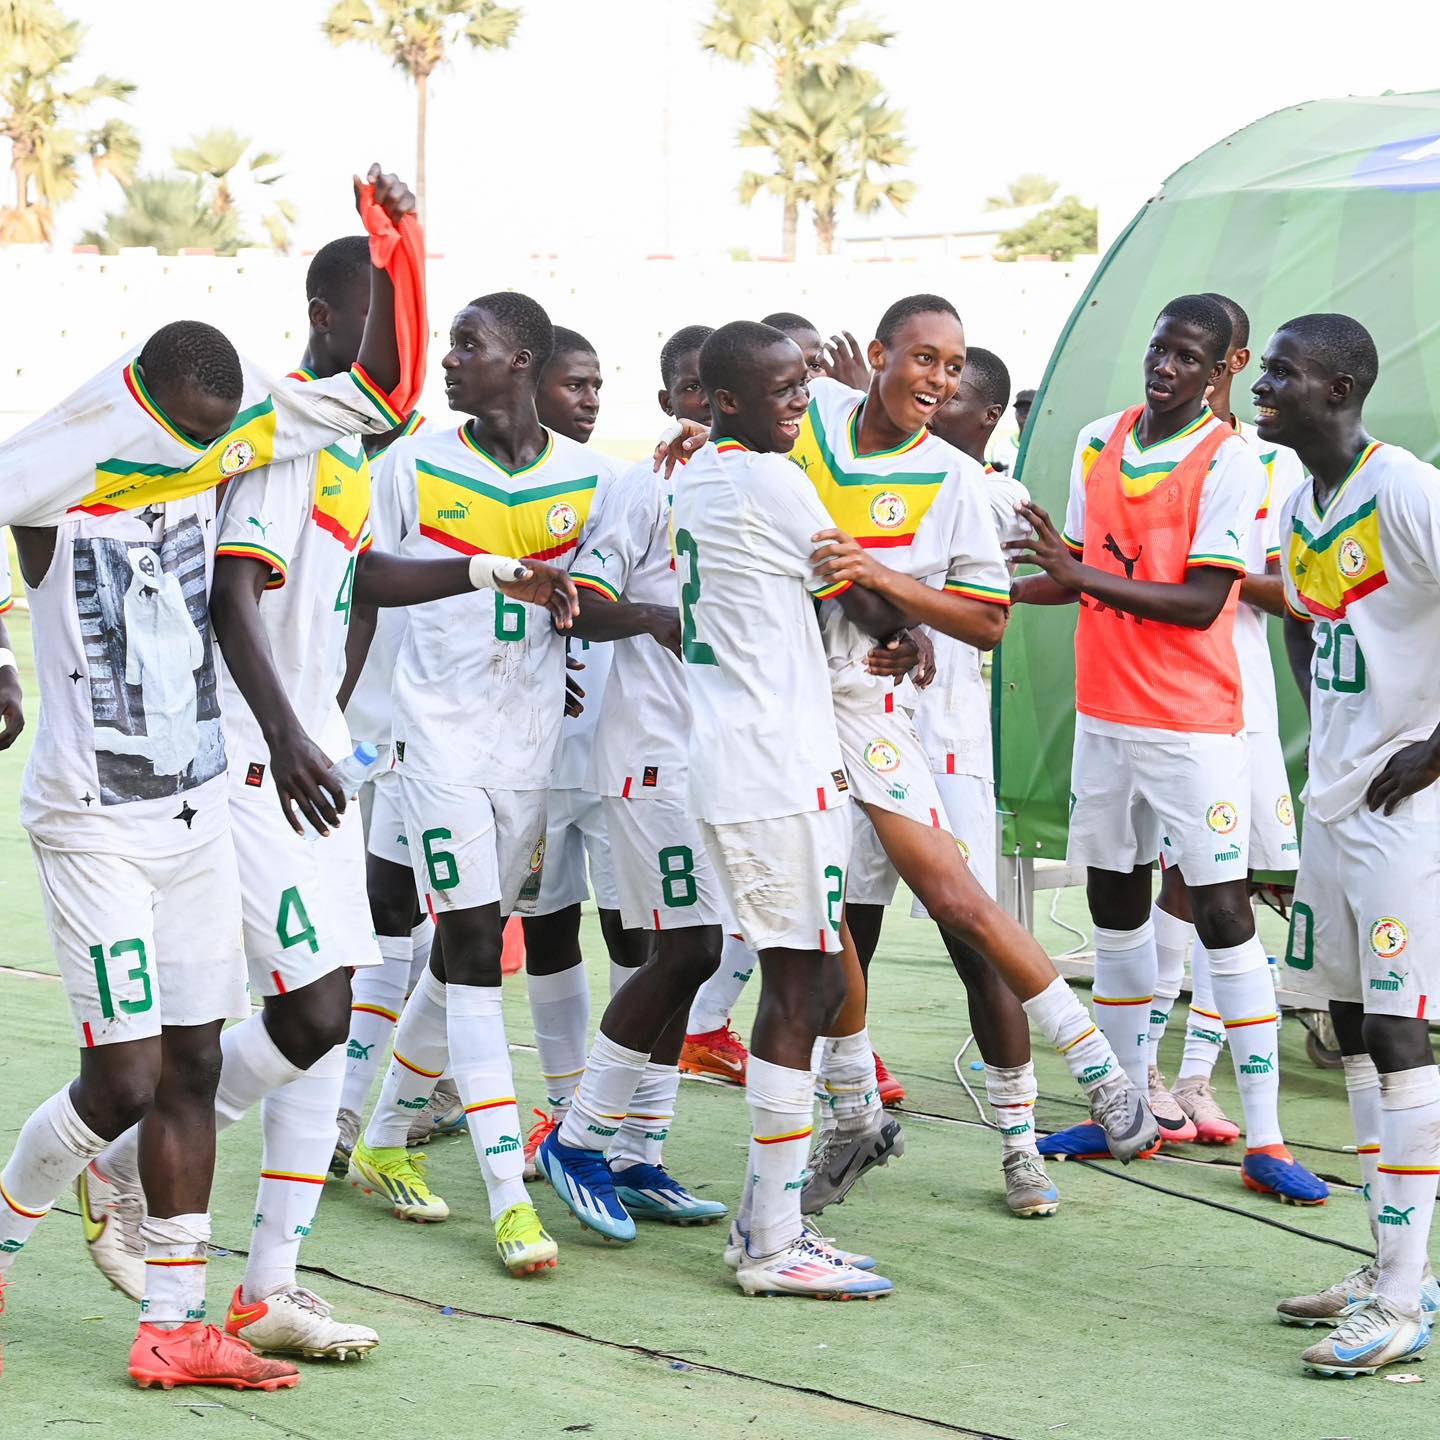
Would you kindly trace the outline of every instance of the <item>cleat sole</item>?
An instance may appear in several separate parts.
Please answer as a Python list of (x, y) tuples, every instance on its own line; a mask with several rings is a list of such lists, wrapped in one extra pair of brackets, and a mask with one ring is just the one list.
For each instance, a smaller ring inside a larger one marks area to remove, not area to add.
[(1302, 1369), (1329, 1378), (1353, 1379), (1363, 1376), (1372, 1376), (1390, 1365), (1416, 1363), (1425, 1360), (1425, 1352), (1398, 1357), (1382, 1365), (1360, 1366), (1328, 1366), (1302, 1361)]
[(1047, 1203), (1018, 1210), (1011, 1210), (1011, 1214), (1016, 1218), (1045, 1218), (1055, 1215), (1060, 1207), (1058, 1201)]

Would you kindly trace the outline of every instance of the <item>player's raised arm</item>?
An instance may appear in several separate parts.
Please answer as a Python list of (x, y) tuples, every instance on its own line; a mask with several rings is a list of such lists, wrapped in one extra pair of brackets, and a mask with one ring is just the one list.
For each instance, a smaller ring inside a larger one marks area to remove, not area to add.
[[(357, 176), (354, 182), (358, 210), (372, 234), (372, 260), (380, 247), (392, 261), (392, 265), (372, 264), (370, 280), (370, 305), (356, 364), (385, 392), (403, 415), (413, 407), (423, 380), (425, 335), (423, 325), (418, 336), (413, 335), (416, 302), (420, 316), (424, 311), (423, 268), (418, 275), (418, 294), (414, 293), (417, 275), (393, 263), (395, 246), (407, 242), (417, 248), (423, 266), (423, 238), (419, 234), (415, 198), (407, 183), (373, 163), (363, 183)], [(394, 393), (403, 381), (411, 393), (398, 398)], [(408, 293), (398, 294), (392, 270), (403, 277), (400, 288)], [(374, 215), (366, 201), (372, 201), (380, 215)]]

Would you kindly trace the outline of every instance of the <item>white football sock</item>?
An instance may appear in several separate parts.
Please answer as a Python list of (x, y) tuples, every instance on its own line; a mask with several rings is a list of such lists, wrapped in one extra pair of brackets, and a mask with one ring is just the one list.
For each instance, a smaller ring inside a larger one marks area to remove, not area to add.
[(222, 1065), (216, 1099), (217, 1131), (234, 1124), (267, 1095), (305, 1073), (282, 1054), (265, 1028), (263, 1012), (257, 1012), (244, 1021), (223, 1031), (221, 1035)]
[(545, 1085), (547, 1103), (554, 1119), (561, 1119), (571, 1102), (585, 1067), (590, 1015), (589, 985), (585, 967), (583, 963), (546, 976), (527, 974), (527, 989), (541, 1074)]
[(807, 1160), (812, 1127), (814, 1077), (810, 1073), (769, 1063), (752, 1055), (748, 1064), (746, 1091), (753, 1126), (747, 1187), (751, 1192), (748, 1222), (748, 1254), (757, 1258), (783, 1250), (803, 1232), (800, 1204), (800, 1182)]
[(1248, 1149), (1284, 1144), (1278, 1113), (1279, 1074), (1278, 1025), (1274, 985), (1264, 950), (1256, 935), (1238, 946), (1208, 949), (1212, 983), (1218, 1008), (1231, 1044), (1232, 1056), (1245, 1117), (1246, 1142)]
[(1186, 957), (1195, 936), (1194, 925), (1170, 914), (1157, 903), (1152, 909), (1152, 924), (1155, 938), (1157, 961), (1156, 977), (1149, 1026), (1149, 1065), (1159, 1065), (1159, 1046), (1165, 1035), (1171, 1013), (1180, 993), (1183, 983)]
[(882, 1112), (873, 1053), (867, 1027), (858, 1032), (844, 1037), (825, 1037), (818, 1071), (821, 1102), (839, 1133), (855, 1134), (874, 1128)]
[(186, 1323), (206, 1319), (206, 1250), (211, 1237), (211, 1219), (209, 1213), (194, 1213), (167, 1218), (145, 1217), (140, 1226), (140, 1235), (145, 1243), (145, 1292), (140, 1307), (141, 1320), (163, 1329), (174, 1329)]
[(1003, 1152), (1035, 1152), (1037, 1147), (1032, 1114), (1039, 1093), (1033, 1062), (1015, 1067), (984, 1066), (987, 1097), (994, 1111), (995, 1122), (1001, 1134)]
[(693, 1000), (686, 1032), (691, 1035), (708, 1033), (726, 1026), (743, 989), (753, 973), (756, 958), (754, 952), (738, 936), (726, 935), (720, 963), (713, 975), (702, 984)]
[(680, 1080), (678, 1066), (657, 1064), (651, 1060), (646, 1066), (630, 1102), (629, 1109), (611, 1146), (608, 1157), (616, 1170), (637, 1164), (662, 1165), (663, 1143), (668, 1137), (675, 1112)]
[(0, 1277), (12, 1266), (17, 1254), (56, 1200), (110, 1143), (90, 1130), (76, 1112), (67, 1087), (43, 1102), (23, 1125), (13, 1151), (0, 1176)]
[(427, 971), (436, 931), (435, 923), (425, 914), (411, 932), (411, 955), (408, 990), (412, 992), (418, 984), (422, 974)]
[(1157, 962), (1154, 928), (1149, 920), (1135, 930), (1121, 931), (1094, 926), (1095, 977), (1092, 995), (1095, 1017), (1131, 1082), (1144, 1093), (1148, 1091), (1149, 1030), (1151, 1005), (1154, 1000)]
[(1377, 1181), (1381, 1144), (1380, 1076), (1369, 1054), (1342, 1055), (1347, 1095), (1352, 1117), (1362, 1184), (1362, 1193), (1365, 1198), (1372, 1237), (1378, 1245), (1379, 1233), (1380, 1188)]
[(1085, 1010), (1062, 977), (1057, 976), (1042, 992), (1021, 1003), (1026, 1014), (1064, 1058), (1072, 1076), (1088, 1095), (1109, 1079), (1120, 1067), (1115, 1053), (1099, 1027)]
[(1198, 1075), (1209, 1081), (1225, 1043), (1223, 1022), (1214, 999), (1209, 953), (1197, 938), (1191, 951), (1192, 984), (1183, 1055), (1179, 1071), (1180, 1079)]
[(1440, 1173), (1440, 1070), (1433, 1064), (1404, 1071), (1380, 1074), (1381, 1152), (1378, 1178), (1381, 1206), (1379, 1213), (1379, 1269), (1375, 1294), (1410, 1314), (1420, 1311), (1420, 1284), (1428, 1266), (1427, 1253)]
[(301, 1241), (310, 1234), (338, 1135), (336, 1118), (346, 1073), (346, 1047), (336, 1046), (298, 1077), (267, 1095), (261, 1103), (263, 1158), (249, 1256), (244, 1277), (242, 1299), (252, 1304), (296, 1283), (296, 1264)]
[(559, 1143), (583, 1149), (606, 1151), (611, 1144), (631, 1108), (638, 1087), (649, 1063), (649, 1053), (620, 1046), (601, 1031), (596, 1034), (579, 1086), (559, 1130)]
[(510, 1057), (503, 1022), (500, 986), (485, 987), (451, 984), (446, 987), (450, 1070), (465, 1110), (467, 1125), (488, 1194), (492, 1221), (513, 1204), (529, 1202), (523, 1179), (523, 1146)]
[(406, 1002), (397, 1027), (391, 1060), (377, 1101), (365, 1130), (365, 1144), (372, 1148), (404, 1147), (412, 1115), (426, 1104), (449, 1059), (447, 1034), (447, 987), (427, 967)]
[(376, 1075), (386, 1057), (387, 1048), (409, 989), (412, 943), (411, 937), (380, 936), (376, 936), (383, 963), (357, 969), (353, 976), (350, 1026), (346, 1052), (347, 1062), (340, 1107), (358, 1115), (364, 1111)]

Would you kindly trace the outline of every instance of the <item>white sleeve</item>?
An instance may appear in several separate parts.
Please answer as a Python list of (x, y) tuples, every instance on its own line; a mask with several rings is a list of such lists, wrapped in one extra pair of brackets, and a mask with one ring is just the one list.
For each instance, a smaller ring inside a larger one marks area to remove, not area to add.
[(243, 473), (229, 482), (220, 519), (216, 556), (242, 557), (268, 564), (271, 572), (266, 589), (278, 589), (286, 583), (289, 566), (308, 523), (312, 499), (314, 459), (308, 458), (276, 463)]
[(1286, 446), (1277, 448), (1272, 466), (1265, 543), (1267, 561), (1280, 557), (1284, 543), (1281, 526), (1281, 516), (1290, 497), (1305, 480), (1304, 468), (1297, 454)]
[(1077, 438), (1072, 460), (1069, 491), (1065, 519), (1062, 531), (1062, 538), (1073, 553), (1083, 555), (1086, 514), (1085, 488), (1087, 472), (1085, 456), (1091, 440), (1093, 427), (1086, 426)]
[(775, 454), (757, 454), (747, 457), (750, 479), (746, 516), (749, 551), (757, 568), (800, 578), (813, 593), (825, 599), (843, 592), (849, 584), (836, 585), (815, 575), (809, 559), (817, 546), (813, 537), (822, 530), (835, 528), (833, 521), (801, 470)]
[(641, 462), (608, 488), (591, 511), (570, 571), (576, 584), (607, 596), (610, 600), (621, 600), (631, 574), (656, 541), (661, 489), (647, 462)]
[(1230, 569), (1243, 574), (1250, 533), (1270, 483), (1256, 452), (1237, 436), (1222, 445), (1203, 483), (1187, 561), (1189, 567), (1203, 566)]

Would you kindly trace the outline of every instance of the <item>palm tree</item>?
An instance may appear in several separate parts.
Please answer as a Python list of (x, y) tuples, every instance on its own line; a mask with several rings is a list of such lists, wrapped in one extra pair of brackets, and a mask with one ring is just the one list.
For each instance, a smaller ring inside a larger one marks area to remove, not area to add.
[(1039, 173), (1028, 172), (1018, 176), (1007, 185), (1005, 194), (986, 198), (985, 206), (986, 210), (995, 210), (1026, 207), (1043, 203), (1051, 199), (1058, 189), (1058, 183)]
[[(199, 180), (212, 208), (217, 215), (229, 215), (238, 209), (233, 179), (238, 173), (250, 185), (257, 187), (257, 198), (285, 177), (277, 168), (281, 158), (278, 152), (263, 151), (248, 155), (251, 139), (231, 129), (213, 128), (193, 137), (187, 146), (174, 148), (171, 155), (177, 168)], [(272, 206), (258, 217), (277, 252), (289, 252), (290, 229), (299, 213), (292, 202), (266, 194), (266, 201)]]
[(134, 84), (101, 74), (91, 84), (72, 86), (66, 72), (80, 52), (86, 28), (65, 18), (51, 0), (5, 0), (0, 5), (0, 138), (10, 141), (15, 203), (0, 210), (0, 242), (52, 242), (56, 208), (73, 195), (79, 183), (81, 157), (89, 157), (95, 173), (126, 181), (133, 173), (141, 151), (138, 137), (128, 124), (113, 117), (87, 133), (72, 128), (65, 122), (103, 101), (126, 101), (134, 91)]
[(246, 242), (236, 210), (217, 211), (199, 178), (166, 175), (162, 176), (141, 176), (125, 187), (125, 207), (106, 216), (99, 229), (85, 232), (81, 243), (96, 245), (106, 255), (127, 247), (150, 246), (163, 254), (175, 254), (184, 249), (205, 249), (231, 255)]
[(740, 182), (740, 198), (747, 204), (762, 188), (782, 199), (782, 249), (786, 259), (795, 259), (798, 216), (804, 187), (792, 117), (772, 124), (787, 108), (802, 104), (799, 92), (808, 75), (832, 85), (863, 45), (885, 46), (894, 36), (864, 14), (852, 14), (859, 0), (716, 0), (714, 13), (700, 33), (703, 49), (746, 66), (761, 61), (771, 69), (776, 94), (769, 110), (752, 110), (739, 133), (741, 146), (771, 148), (776, 161), (773, 172), (762, 176), (748, 171)]
[(407, 3), (403, 0), (336, 0), (323, 23), (323, 30), (332, 43), (363, 42), (376, 48), (414, 81), (417, 93), (417, 147), (415, 191), (420, 219), (424, 219), (426, 188), (426, 140), (428, 79), (462, 40), (477, 50), (502, 50), (510, 45), (521, 17), (521, 9), (502, 6), (494, 0), (433, 0), (429, 3)]

